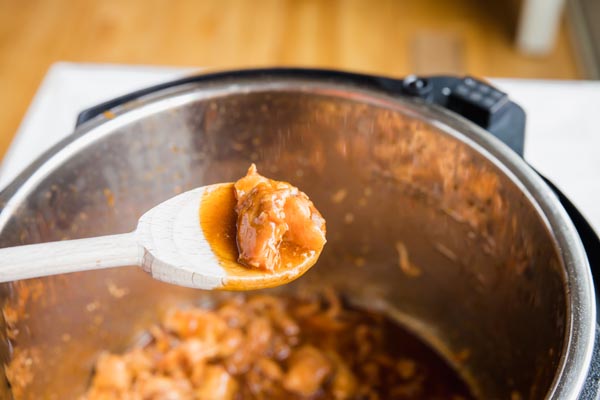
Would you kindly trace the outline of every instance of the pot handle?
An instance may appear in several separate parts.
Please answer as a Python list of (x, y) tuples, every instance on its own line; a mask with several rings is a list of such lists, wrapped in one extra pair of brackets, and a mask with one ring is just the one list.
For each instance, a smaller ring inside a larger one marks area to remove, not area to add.
[(448, 76), (441, 76), (419, 77), (412, 75), (405, 78), (402, 82), (402, 93), (409, 96), (418, 97), (429, 103), (438, 105), (458, 114), (483, 128), (502, 141), (522, 157), (524, 148), (525, 126), (526, 116), (524, 110), (517, 104), (511, 101), (506, 93), (486, 82), (469, 76), (462, 77)]
[(586, 379), (582, 390), (579, 397), (579, 400), (600, 400), (600, 326), (596, 324), (596, 331), (594, 348), (591, 361)]

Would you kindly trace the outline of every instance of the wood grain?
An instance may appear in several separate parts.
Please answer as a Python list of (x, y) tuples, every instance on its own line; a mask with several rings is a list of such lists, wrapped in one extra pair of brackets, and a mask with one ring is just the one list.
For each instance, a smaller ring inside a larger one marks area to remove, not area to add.
[(138, 245), (136, 236), (132, 233), (91, 238), (34, 244), (0, 249), (0, 282), (10, 282), (19, 280), (73, 272), (77, 272), (116, 267), (137, 265), (141, 263), (143, 253), (143, 249)]
[[(230, 68), (275, 65), (320, 66), (399, 76), (412, 72), (443, 70), (445, 65), (451, 65), (454, 73), (458, 67), (474, 75), (537, 78), (578, 78), (566, 33), (562, 29), (553, 53), (546, 58), (538, 59), (519, 55), (512, 45), (513, 27), (516, 21), (515, 2), (485, 2), (477, 0), (403, 0), (62, 0), (0, 0), (0, 157), (4, 154), (38, 85), (51, 64), (58, 61), (122, 63)], [(458, 54), (438, 40), (440, 49), (419, 47), (419, 43), (432, 43), (422, 37), (451, 36), (452, 47), (460, 49)], [(433, 58), (428, 64), (426, 54)], [(442, 57), (452, 57), (451, 63)]]

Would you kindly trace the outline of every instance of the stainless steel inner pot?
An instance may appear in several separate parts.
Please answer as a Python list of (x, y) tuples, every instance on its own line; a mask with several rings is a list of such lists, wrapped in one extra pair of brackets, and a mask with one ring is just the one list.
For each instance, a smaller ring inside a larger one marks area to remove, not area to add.
[[(394, 97), (373, 89), (340, 81), (262, 75), (254, 77), (222, 78), (163, 90), (113, 110), (79, 127), (72, 136), (47, 153), (0, 195), (0, 247), (130, 231), (143, 211), (177, 193), (201, 185), (237, 179), (253, 161), (264, 174), (293, 182), (309, 194), (328, 222), (328, 243), (319, 263), (300, 280), (279, 290), (332, 286), (356, 303), (384, 310), (429, 343), (454, 365), (481, 399), (575, 399), (580, 391), (591, 356), (595, 316), (594, 295), (587, 261), (575, 229), (554, 195), (532, 170), (509, 149), (475, 125), (441, 109), (411, 99)], [(19, 368), (21, 383), (10, 389), (3, 380), (5, 398), (28, 399), (74, 399), (86, 389), (95, 357), (104, 349), (119, 352), (134, 343), (141, 330), (169, 305), (209, 299), (222, 294), (183, 289), (154, 281), (142, 271), (131, 267), (16, 282), (1, 287), (3, 307), (1, 357)], [(411, 268), (403, 270), (398, 251), (403, 245), (408, 251)]]

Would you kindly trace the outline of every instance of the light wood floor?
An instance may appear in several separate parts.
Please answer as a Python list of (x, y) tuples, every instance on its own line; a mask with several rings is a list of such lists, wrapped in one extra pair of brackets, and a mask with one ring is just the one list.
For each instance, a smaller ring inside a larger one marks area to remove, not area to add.
[(512, 47), (517, 1), (439, 0), (188, 0), (0, 0), (0, 158), (4, 153), (49, 65), (58, 60), (70, 61), (218, 67), (223, 68), (276, 65), (321, 66), (400, 76), (411, 72), (422, 73), (448, 72), (490, 76), (505, 76), (535, 78), (578, 78), (577, 72), (564, 29), (552, 54), (543, 59), (529, 58), (518, 54)]

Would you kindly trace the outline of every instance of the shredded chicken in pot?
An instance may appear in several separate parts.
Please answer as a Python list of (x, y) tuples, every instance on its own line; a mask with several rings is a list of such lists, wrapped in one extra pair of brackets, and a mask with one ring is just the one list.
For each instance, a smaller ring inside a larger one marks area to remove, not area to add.
[(345, 307), (335, 295), (328, 293), (324, 296), (285, 297), (265, 295), (239, 296), (228, 299), (213, 309), (195, 308), (174, 308), (166, 314), (160, 324), (149, 329), (151, 339), (147, 345), (133, 348), (122, 355), (104, 353), (98, 359), (90, 389), (80, 400), (226, 400), (249, 399), (450, 399), (455, 400), (471, 398), (466, 388), (449, 368), (430, 350), (381, 315)]

